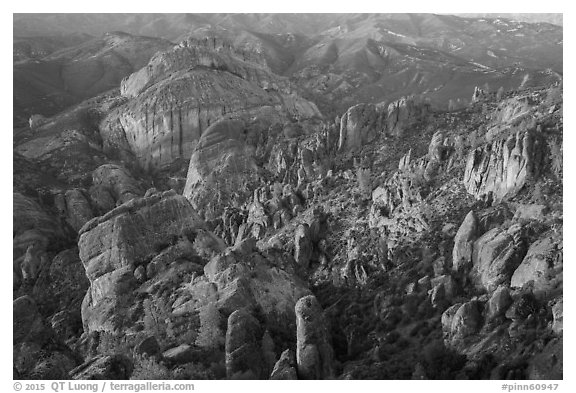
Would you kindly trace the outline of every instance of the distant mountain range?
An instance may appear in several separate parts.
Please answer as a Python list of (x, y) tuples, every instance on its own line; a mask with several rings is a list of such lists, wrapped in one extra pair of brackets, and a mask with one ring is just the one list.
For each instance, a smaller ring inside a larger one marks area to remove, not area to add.
[[(469, 101), (475, 86), (486, 85), (493, 90), (502, 87), (506, 90), (522, 87), (545, 85), (561, 79), (563, 70), (563, 27), (547, 23), (525, 23), (516, 20), (562, 20), (559, 14), (510, 14), (511, 20), (496, 14), (464, 14), (467, 18), (451, 15), (421, 14), (14, 14), (15, 111), (23, 116), (33, 113), (52, 114), (75, 102), (119, 85), (121, 79), (143, 67), (152, 55), (190, 37), (199, 39), (210, 37), (224, 40), (237, 48), (262, 55), (271, 71), (280, 76), (287, 77), (298, 87), (302, 96), (316, 103), (322, 112), (330, 116), (338, 114), (355, 102), (377, 102), (394, 100), (410, 94), (422, 94), (438, 107), (447, 106), (450, 100), (459, 105)], [(75, 74), (75, 69), (88, 72), (79, 79)]]

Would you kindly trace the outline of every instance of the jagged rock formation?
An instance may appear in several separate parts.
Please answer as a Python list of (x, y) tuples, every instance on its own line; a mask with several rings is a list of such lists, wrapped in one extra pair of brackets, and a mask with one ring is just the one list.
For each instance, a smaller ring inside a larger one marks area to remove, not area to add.
[(343, 151), (358, 148), (374, 139), (382, 128), (385, 112), (374, 104), (358, 104), (348, 109), (342, 116), (340, 122), (340, 137), (338, 145), (338, 150)]
[(89, 191), (92, 200), (100, 212), (104, 213), (110, 211), (115, 207), (129, 201), (135, 197), (142, 196), (144, 192), (138, 183), (127, 170), (121, 166), (112, 164), (106, 164), (97, 168), (92, 174), (92, 186)]
[(321, 116), (315, 105), (298, 97), (285, 79), (278, 77), (271, 72), (257, 53), (237, 50), (228, 43), (215, 38), (200, 40), (189, 38), (169, 51), (158, 53), (147, 66), (124, 81), (121, 89), (123, 96), (130, 98), (127, 103), (113, 111), (104, 122), (102, 133), (105, 146), (119, 146), (134, 153), (141, 166), (145, 168), (164, 168), (180, 160), (187, 160), (201, 136), (210, 125), (226, 115), (242, 113), (264, 107), (271, 107), (297, 119), (315, 118)]
[(531, 132), (518, 132), (472, 150), (468, 157), (464, 177), (464, 182), (468, 192), (478, 198), (489, 195), (498, 201), (516, 193), (525, 185), (527, 181), (537, 175), (540, 167), (540, 145), (536, 137)]
[(275, 365), (270, 378), (272, 380), (294, 380), (298, 379), (296, 367), (297, 367), (296, 360), (294, 353), (290, 349), (286, 349), (281, 355), (279, 360)]
[(388, 133), (395, 136), (400, 137), (404, 134), (407, 128), (411, 126), (414, 122), (422, 119), (429, 112), (429, 104), (424, 101), (419, 97), (410, 96), (408, 97), (404, 97), (396, 101), (389, 104), (387, 110), (386, 124)]
[(526, 248), (522, 239), (522, 228), (518, 223), (505, 230), (495, 228), (487, 232), (474, 242), (474, 246), (472, 256), (473, 269), (471, 275), (476, 283), (483, 286), (489, 290), (494, 290), (501, 284), (508, 283), (513, 273), (520, 263), (526, 252)]
[(259, 379), (263, 374), (263, 366), (262, 351), (260, 345), (260, 341), (262, 334), (260, 323), (244, 309), (240, 309), (233, 312), (228, 319), (228, 325), (226, 335), (226, 374), (229, 379), (236, 379), (241, 376), (251, 379)]
[(382, 103), (376, 105), (372, 104), (359, 104), (350, 108), (341, 116), (340, 125), (340, 136), (338, 144), (338, 150), (342, 151), (356, 149), (371, 141), (380, 133), (401, 137), (407, 128), (416, 122), (422, 120), (427, 114), (429, 110), (429, 105), (420, 99), (411, 96), (402, 98), (387, 105), (387, 107)]
[(562, 261), (558, 259), (559, 245), (554, 236), (547, 236), (538, 240), (531, 244), (524, 258), (511, 277), (511, 287), (520, 288), (529, 282), (533, 282), (533, 289), (535, 294), (554, 293), (558, 284), (555, 278), (558, 277), (562, 270)]
[(124, 380), (129, 379), (133, 369), (133, 365), (127, 357), (123, 355), (115, 355), (111, 356), (101, 356), (90, 360), (70, 371), (70, 377), (75, 380)]
[(296, 305), (297, 341), (297, 349), (296, 356), (298, 375), (300, 379), (326, 379), (334, 376), (333, 363), (333, 351), (322, 310), (317, 300), (314, 296), (307, 296), (300, 299)]
[[(440, 94), (427, 88), (444, 82), (423, 68), (416, 74), (409, 69), (415, 57), (432, 59), (440, 53), (390, 41), (390, 33), (358, 46), (356, 40), (316, 48), (327, 56), (316, 70), (299, 63), (299, 50), (311, 59), (304, 37), (225, 33), (216, 27), (193, 32), (195, 38), (214, 33), (213, 39), (192, 38), (154, 57), (148, 65), (124, 80), (121, 87), (48, 119), (32, 133), (27, 126), (15, 133), (15, 165), (24, 177), (15, 182), (14, 305), (33, 317), (15, 346), (15, 376), (26, 378), (124, 378), (133, 377), (202, 379), (207, 378), (429, 378), (433, 379), (522, 378), (555, 375), (551, 368), (563, 333), (562, 222), (562, 87), (482, 94), (470, 107), (453, 100), (449, 112), (432, 110), (423, 96), (401, 98), (402, 85), (415, 86), (428, 97)], [(320, 119), (314, 105), (298, 96), (315, 97), (323, 87), (330, 101), (336, 85), (350, 98), (337, 103), (350, 108), (342, 118)], [(343, 75), (338, 68), (350, 60), (384, 65), (394, 80), (364, 70)], [(277, 72), (296, 73), (305, 91), (269, 71), (268, 64)], [(290, 46), (294, 52), (280, 61), (269, 52)], [(386, 90), (386, 104), (371, 103)], [(374, 85), (355, 96), (370, 79)], [(501, 78), (484, 68), (485, 77)], [(455, 60), (444, 56), (448, 70)], [(481, 67), (464, 62), (457, 67)]]
[(197, 217), (189, 204), (183, 197), (168, 192), (144, 198), (135, 199), (107, 213), (88, 222), (80, 231), (79, 245), (80, 257), (86, 269), (86, 274), (91, 284), (90, 289), (87, 293), (82, 306), (82, 315), (86, 332), (97, 331), (119, 332), (128, 322), (125, 313), (118, 313), (119, 309), (128, 309), (131, 305), (130, 299), (134, 296), (133, 291), (138, 285), (133, 272), (140, 265), (146, 265), (159, 247), (164, 247), (187, 230), (195, 230), (202, 226), (202, 221)]
[(458, 271), (469, 270), (471, 266), (472, 260), (473, 244), (477, 237), (477, 220), (473, 211), (470, 211), (466, 216), (454, 238), (454, 244), (452, 264), (453, 270)]
[(55, 196), (54, 203), (58, 210), (61, 216), (65, 217), (68, 224), (77, 232), (88, 221), (94, 217), (94, 216), (90, 202), (90, 198), (84, 190), (75, 188), (68, 190), (64, 193), (60, 193)]
[(445, 311), (442, 315), (442, 327), (444, 334), (444, 339), (447, 345), (451, 346), (460, 344), (462, 340), (476, 333), (480, 330), (482, 322), (481, 313), (478, 302), (473, 301), (462, 304), (455, 304)]

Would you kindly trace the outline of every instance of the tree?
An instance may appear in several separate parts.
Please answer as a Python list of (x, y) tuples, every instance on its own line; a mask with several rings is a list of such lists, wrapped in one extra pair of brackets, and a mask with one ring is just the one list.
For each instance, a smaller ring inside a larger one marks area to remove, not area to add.
[(196, 345), (203, 348), (216, 349), (220, 348), (224, 343), (224, 334), (220, 326), (221, 324), (222, 317), (215, 304), (212, 302), (201, 308), (199, 313), (200, 319), (200, 327), (197, 339), (196, 340)]

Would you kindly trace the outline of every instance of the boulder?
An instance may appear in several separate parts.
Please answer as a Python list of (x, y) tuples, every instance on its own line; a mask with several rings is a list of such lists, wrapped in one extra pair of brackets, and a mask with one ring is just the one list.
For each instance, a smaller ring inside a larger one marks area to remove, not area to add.
[(139, 342), (134, 349), (134, 356), (146, 356), (151, 357), (155, 356), (159, 354), (161, 349), (156, 337), (152, 336), (148, 336), (141, 340)]
[(447, 309), (442, 315), (441, 320), (445, 343), (448, 345), (456, 345), (462, 340), (476, 333), (481, 329), (482, 319), (479, 303), (476, 301), (471, 301), (463, 304), (457, 304)]
[(83, 190), (79, 189), (73, 189), (66, 191), (64, 196), (66, 209), (65, 214), (67, 223), (77, 232), (79, 231), (84, 224), (94, 217), (90, 203)]
[(505, 230), (498, 228), (493, 229), (487, 232), (474, 242), (472, 258), (473, 262), (473, 268), (470, 274), (473, 281), (477, 286), (482, 287), (490, 291), (495, 290), (499, 285), (508, 283), (514, 271), (520, 264), (526, 252), (522, 236), (523, 229), (518, 223)]
[[(197, 354), (193, 347), (187, 344), (182, 344), (178, 346), (171, 348), (167, 350), (162, 353), (162, 357), (170, 364), (184, 364), (189, 363), (197, 359)], [(151, 343), (152, 347), (151, 348), (152, 350), (156, 349), (152, 341)]]
[(90, 195), (97, 208), (103, 213), (110, 211), (115, 207), (131, 200), (134, 198), (144, 195), (144, 191), (127, 169), (119, 165), (113, 164), (104, 164), (92, 172), (92, 181), (93, 185), (90, 189)]
[(296, 358), (298, 375), (299, 379), (328, 379), (334, 376), (334, 356), (327, 324), (321, 307), (316, 298), (312, 295), (303, 297), (299, 300), (295, 307), (297, 330), (297, 345)]
[(512, 304), (508, 309), (505, 314), (506, 318), (510, 319), (514, 321), (523, 321), (527, 319), (530, 315), (534, 315), (539, 309), (539, 305), (534, 295), (530, 292), (521, 293), (521, 294), (515, 298)]
[(308, 224), (300, 224), (297, 228), (295, 232), (294, 245), (294, 258), (297, 264), (305, 269), (309, 268), (310, 260), (312, 255), (313, 247), (311, 237), (310, 229)]
[(486, 317), (487, 321), (491, 321), (499, 317), (504, 315), (508, 308), (513, 302), (510, 292), (509, 288), (505, 286), (499, 286), (492, 294), (487, 304)]
[(91, 359), (70, 371), (70, 378), (76, 380), (128, 380), (133, 370), (133, 366), (130, 360), (123, 355), (116, 354), (111, 356), (103, 355)]
[(472, 266), (472, 254), (474, 242), (478, 235), (478, 225), (475, 213), (471, 210), (465, 218), (457, 232), (454, 238), (454, 243), (452, 265), (453, 270), (459, 272), (466, 272), (470, 270)]
[(529, 282), (533, 280), (535, 294), (543, 294), (553, 289), (553, 280), (556, 275), (556, 268), (559, 266), (553, 266), (557, 252), (557, 240), (551, 236), (547, 236), (538, 240), (531, 244), (524, 258), (511, 277), (511, 287), (520, 288)]
[(236, 379), (240, 377), (251, 379), (258, 379), (264, 377), (263, 372), (265, 367), (262, 356), (262, 349), (260, 345), (262, 334), (262, 329), (259, 322), (249, 312), (244, 309), (240, 309), (233, 312), (228, 319), (228, 323), (225, 346), (226, 350), (226, 374), (229, 379)]
[(292, 258), (276, 250), (268, 250), (265, 256), (254, 250), (242, 254), (230, 248), (212, 259), (204, 266), (204, 277), (196, 283), (197, 287), (203, 286), (207, 283), (212, 283), (218, 288), (217, 307), (226, 318), (233, 312), (241, 308), (259, 308), (262, 313), (268, 328), (288, 334), (296, 328), (295, 323), (294, 308), (298, 299), (311, 293), (306, 284), (295, 275), (296, 267)]
[(287, 349), (281, 354), (280, 359), (276, 363), (270, 377), (271, 380), (294, 380), (298, 379), (296, 367), (297, 367), (296, 360), (294, 353), (289, 349)]
[(552, 307), (552, 313), (553, 317), (552, 330), (556, 333), (560, 335), (563, 333), (563, 298), (561, 298), (557, 301), (556, 301)]
[(451, 300), (455, 295), (457, 291), (456, 284), (452, 276), (448, 275), (442, 275), (431, 279), (430, 284), (431, 282), (432, 290), (433, 291), (441, 286), (443, 287), (446, 300)]

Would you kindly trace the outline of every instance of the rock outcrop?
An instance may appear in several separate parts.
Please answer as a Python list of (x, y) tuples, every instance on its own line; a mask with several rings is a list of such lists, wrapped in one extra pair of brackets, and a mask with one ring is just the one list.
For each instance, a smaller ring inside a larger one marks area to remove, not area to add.
[(118, 311), (130, 307), (137, 283), (133, 273), (137, 266), (146, 265), (160, 248), (165, 247), (188, 231), (194, 231), (201, 227), (203, 223), (185, 198), (172, 192), (166, 192), (145, 198), (136, 198), (107, 213), (88, 222), (80, 231), (79, 247), (80, 257), (91, 285), (82, 305), (82, 315), (86, 332), (103, 330), (117, 333), (123, 325), (126, 314)]
[(417, 121), (421, 119), (429, 113), (429, 104), (419, 97), (409, 96), (400, 99), (389, 104), (387, 109), (386, 124), (387, 133), (398, 137), (402, 136), (409, 127)]
[(151, 59), (147, 66), (123, 81), (121, 89), (123, 95), (130, 99), (125, 104), (112, 112), (104, 122), (102, 132), (105, 149), (126, 150), (132, 151), (143, 168), (165, 168), (179, 161), (188, 159), (205, 130), (212, 124), (227, 115), (244, 113), (264, 107), (271, 107), (297, 119), (308, 119), (322, 116), (315, 105), (301, 98), (293, 92), (287, 79), (274, 75), (268, 68), (260, 55), (254, 52), (234, 49), (229, 43), (217, 38), (207, 38), (202, 40), (187, 39), (169, 51), (159, 53)]
[(55, 203), (61, 215), (66, 218), (66, 222), (77, 232), (88, 221), (94, 217), (94, 214), (90, 203), (90, 199), (83, 189), (74, 188), (66, 191), (65, 193), (56, 195), (55, 198)]
[(341, 151), (356, 149), (373, 140), (377, 135), (383, 131), (383, 123), (385, 116), (385, 112), (377, 106), (373, 104), (359, 104), (350, 108), (341, 116), (340, 125), (340, 136), (338, 144), (338, 150)]
[(527, 181), (537, 175), (540, 168), (540, 148), (538, 138), (530, 132), (517, 132), (506, 137), (495, 140), (472, 150), (468, 156), (463, 181), (468, 192), (478, 198), (491, 195), (494, 200), (498, 201), (514, 195), (523, 188)]
[(473, 268), (470, 274), (471, 278), (478, 286), (486, 288), (490, 291), (494, 290), (501, 284), (508, 283), (515, 270), (520, 264), (526, 252), (526, 248), (522, 236), (523, 230), (521, 224), (516, 224), (505, 230), (496, 228), (487, 232), (475, 241), (472, 256)]
[(458, 271), (470, 270), (472, 263), (472, 254), (474, 243), (478, 235), (478, 225), (476, 216), (474, 212), (470, 211), (466, 216), (454, 238), (454, 243), (452, 265), (453, 270)]
[(70, 378), (76, 380), (128, 380), (133, 370), (133, 366), (130, 360), (126, 356), (117, 354), (119, 355), (103, 356), (99, 356), (89, 360), (83, 364), (70, 371)]
[(104, 213), (138, 196), (142, 196), (144, 192), (138, 183), (125, 167), (113, 164), (105, 164), (96, 169), (92, 174), (92, 181), (93, 185), (90, 189), (90, 195), (96, 206), (102, 213)]
[(529, 248), (524, 258), (511, 277), (511, 286), (519, 288), (531, 281), (534, 285), (533, 289), (535, 294), (544, 294), (547, 292), (552, 292), (555, 288), (555, 279), (562, 270), (562, 263), (557, 259), (558, 251), (558, 241), (551, 236), (546, 236), (533, 243)]
[(297, 343), (297, 349), (296, 356), (298, 375), (299, 379), (328, 379), (334, 375), (333, 354), (333, 350), (330, 341), (330, 337), (325, 319), (323, 315), (323, 310), (315, 297), (311, 295), (301, 298), (296, 305)]
[(480, 309), (477, 301), (471, 301), (466, 303), (453, 305), (442, 314), (442, 328), (446, 345), (451, 346), (458, 346), (463, 340), (479, 331), (482, 325), (482, 318)]
[(294, 353), (289, 348), (281, 354), (280, 359), (276, 363), (270, 377), (271, 380), (294, 380), (298, 379), (297, 372), (297, 368), (296, 359)]
[(260, 342), (262, 336), (262, 332), (260, 324), (252, 315), (244, 309), (240, 309), (229, 315), (226, 336), (226, 374), (229, 379), (237, 379), (241, 377), (251, 379), (259, 379), (263, 377), (263, 371), (264, 367), (261, 347)]

